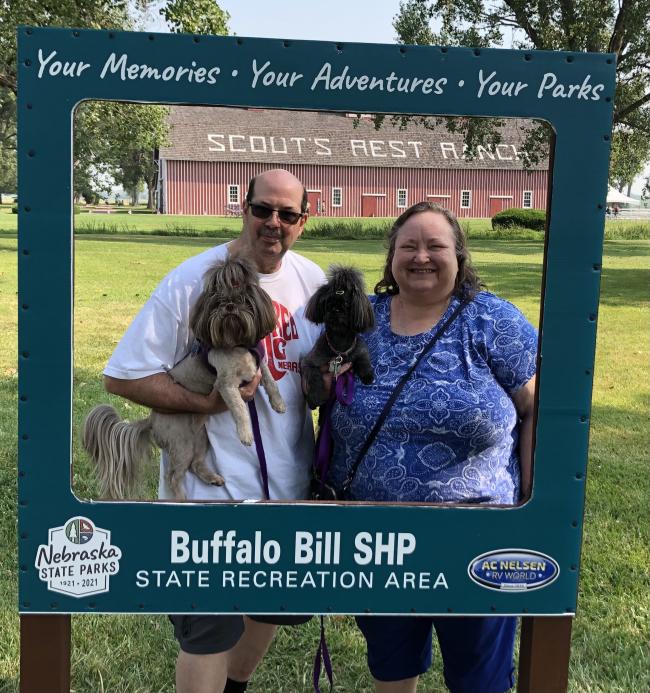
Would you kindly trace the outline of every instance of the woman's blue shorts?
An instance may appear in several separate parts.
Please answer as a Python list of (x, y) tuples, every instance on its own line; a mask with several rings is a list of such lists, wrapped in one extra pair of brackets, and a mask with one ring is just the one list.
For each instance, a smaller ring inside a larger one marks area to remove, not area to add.
[(445, 682), (451, 693), (504, 693), (514, 685), (513, 653), (517, 619), (513, 617), (464, 617), (358, 616), (356, 620), (366, 639), (367, 644), (369, 669), (374, 678), (380, 681), (396, 681), (420, 675), (427, 671), (432, 662), (432, 627), (435, 627), (442, 656)]

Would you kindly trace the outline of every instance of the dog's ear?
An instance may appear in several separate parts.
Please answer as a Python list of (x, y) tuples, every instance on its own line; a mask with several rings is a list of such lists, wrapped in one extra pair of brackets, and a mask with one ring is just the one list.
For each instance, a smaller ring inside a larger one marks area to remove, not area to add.
[(316, 324), (321, 324), (325, 322), (326, 312), (326, 298), (331, 288), (329, 282), (321, 286), (312, 296), (307, 303), (304, 314), (307, 319)]
[(250, 286), (259, 284), (259, 280), (257, 270), (251, 260), (242, 255), (237, 255), (229, 258), (229, 263), (232, 267), (232, 273), (230, 279), (231, 284), (236, 284)]
[(274, 331), (277, 325), (277, 317), (274, 305), (269, 295), (256, 283), (249, 287), (248, 292), (254, 303), (256, 315), (255, 318), (255, 326), (258, 331), (256, 342), (260, 341), (270, 333)]
[(210, 343), (208, 321), (210, 312), (207, 307), (208, 295), (206, 291), (202, 291), (190, 312), (189, 324), (190, 328), (196, 339), (204, 343)]
[(203, 287), (194, 306), (190, 309), (189, 324), (190, 328), (196, 339), (206, 344), (211, 343), (210, 324), (209, 318), (213, 307), (212, 304), (215, 296), (223, 290), (224, 275), (227, 263), (219, 261), (207, 270), (203, 276), (202, 283)]
[(226, 263), (220, 261), (207, 270), (203, 277), (203, 287), (202, 296), (211, 296), (221, 291), (223, 286), (224, 279), (224, 275), (226, 271)]
[(334, 266), (331, 268), (332, 278), (345, 287), (349, 297), (349, 310), (350, 328), (355, 332), (364, 332), (374, 327), (374, 312), (371, 304), (365, 292), (365, 284), (363, 275), (361, 271), (355, 267), (341, 266)]
[(351, 314), (352, 329), (356, 332), (364, 332), (373, 328), (375, 323), (374, 316), (374, 312), (371, 304), (365, 293), (363, 285), (355, 283), (352, 289)]

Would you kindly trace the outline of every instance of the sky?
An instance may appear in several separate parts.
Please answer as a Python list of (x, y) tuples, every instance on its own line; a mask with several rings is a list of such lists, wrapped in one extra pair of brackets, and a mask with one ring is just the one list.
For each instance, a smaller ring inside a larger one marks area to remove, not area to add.
[[(392, 25), (393, 18), (399, 12), (399, 0), (325, 0), (321, 2), (314, 0), (217, 0), (220, 7), (230, 14), (229, 28), (231, 33), (246, 37), (355, 42), (394, 43), (396, 35)], [(156, 8), (146, 22), (146, 30), (167, 31), (164, 20), (155, 18)]]
[[(250, 37), (376, 43), (395, 43), (396, 34), (391, 22), (399, 10), (399, 0), (218, 0), (220, 7), (230, 14), (230, 32), (243, 37)], [(640, 194), (644, 180), (639, 176), (632, 188), (633, 193)], [(164, 30), (164, 25), (148, 27), (157, 30)], [(644, 175), (650, 177), (650, 161)]]
[(399, 0), (247, 0), (219, 0), (220, 7), (230, 13), (230, 30), (240, 36), (296, 39), (383, 43), (395, 43), (395, 33), (391, 23), (399, 10)]

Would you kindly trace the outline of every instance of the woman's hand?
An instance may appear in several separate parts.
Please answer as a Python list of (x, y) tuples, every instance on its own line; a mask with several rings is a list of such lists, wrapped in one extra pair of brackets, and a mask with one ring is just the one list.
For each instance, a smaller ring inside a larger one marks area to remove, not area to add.
[[(321, 367), (321, 371), (323, 382), (325, 388), (328, 393), (331, 391), (332, 383), (334, 379), (334, 374), (329, 370), (329, 366), (330, 365), (326, 364)], [(339, 368), (337, 372), (338, 376), (339, 376), (351, 369), (351, 362), (347, 362), (342, 364)]]
[[(325, 388), (325, 392), (330, 393), (332, 385), (332, 382), (334, 375), (329, 369), (329, 364), (323, 364), (320, 369), (324, 388)], [(338, 370), (338, 375), (340, 375), (351, 369), (351, 363), (347, 362), (342, 364)], [(301, 378), (301, 383), (303, 394), (307, 397), (307, 387), (304, 375)]]

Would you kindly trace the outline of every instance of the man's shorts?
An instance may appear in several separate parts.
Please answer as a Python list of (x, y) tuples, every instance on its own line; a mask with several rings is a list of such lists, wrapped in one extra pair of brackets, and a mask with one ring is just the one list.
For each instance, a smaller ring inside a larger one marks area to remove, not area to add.
[[(169, 618), (174, 627), (174, 634), (179, 643), (181, 650), (190, 654), (204, 655), (224, 652), (230, 649), (237, 643), (244, 631), (244, 623), (242, 615), (170, 615)], [(281, 615), (270, 615), (250, 616), (253, 620), (263, 623), (278, 625), (298, 625), (305, 623), (311, 619), (311, 615)]]
[(432, 662), (432, 627), (435, 627), (442, 656), (445, 681), (450, 693), (503, 693), (514, 686), (513, 653), (517, 619), (513, 617), (411, 617), (358, 616), (356, 620), (366, 639), (369, 669), (375, 679), (388, 682), (415, 677), (427, 671)]
[(174, 627), (174, 634), (179, 643), (181, 650), (190, 654), (203, 655), (221, 653), (229, 650), (237, 643), (244, 631), (244, 623), (242, 615), (178, 615), (168, 616)]

